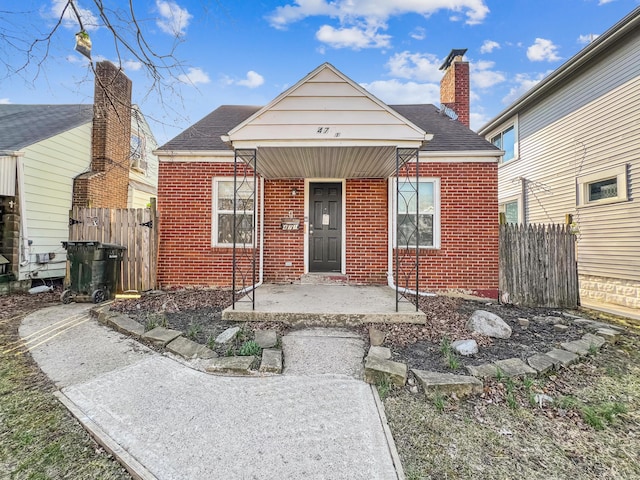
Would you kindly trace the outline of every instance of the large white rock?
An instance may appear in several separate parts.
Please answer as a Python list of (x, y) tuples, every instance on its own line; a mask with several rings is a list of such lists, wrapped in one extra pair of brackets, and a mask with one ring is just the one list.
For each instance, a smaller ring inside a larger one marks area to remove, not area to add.
[(480, 310), (475, 311), (467, 322), (466, 327), (470, 331), (494, 338), (510, 338), (512, 331), (511, 327), (507, 324), (498, 316), (490, 312)]
[(461, 355), (466, 356), (473, 355), (479, 351), (477, 342), (473, 338), (468, 340), (459, 340), (452, 342), (451, 346), (455, 351)]

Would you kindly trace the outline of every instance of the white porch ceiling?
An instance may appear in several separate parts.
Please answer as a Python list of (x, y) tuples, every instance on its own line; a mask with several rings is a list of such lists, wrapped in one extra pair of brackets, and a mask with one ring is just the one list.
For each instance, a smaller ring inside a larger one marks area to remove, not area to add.
[(279, 178), (387, 178), (395, 173), (396, 167), (396, 148), (392, 146), (357, 146), (353, 147), (269, 147), (257, 149), (257, 171), (266, 178), (274, 179)]

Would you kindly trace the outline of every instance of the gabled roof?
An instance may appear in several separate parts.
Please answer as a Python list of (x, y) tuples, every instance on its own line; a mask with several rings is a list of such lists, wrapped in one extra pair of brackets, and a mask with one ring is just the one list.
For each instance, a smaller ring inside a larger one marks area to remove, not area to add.
[(478, 130), (479, 135), (485, 135), (518, 112), (533, 104), (541, 98), (553, 91), (555, 87), (571, 80), (575, 73), (586, 64), (616, 45), (630, 33), (640, 28), (640, 7), (637, 7), (629, 14), (559, 67), (553, 72), (519, 98), (485, 125)]
[(164, 151), (213, 151), (228, 150), (231, 148), (221, 140), (221, 135), (227, 135), (229, 131), (241, 123), (263, 107), (258, 106), (222, 105), (212, 112), (163, 145), (157, 150)]
[[(443, 152), (448, 151), (463, 151), (498, 150), (495, 146), (459, 122), (452, 120), (447, 116), (442, 114), (436, 106), (429, 104), (417, 104), (415, 105), (394, 105), (388, 106), (426, 132), (434, 134), (434, 138), (423, 147), (423, 151)], [(225, 135), (235, 127), (259, 111), (262, 107), (252, 106), (224, 105), (215, 110), (159, 148), (160, 151), (211, 151), (230, 150), (229, 146), (220, 139), (221, 135)]]
[(93, 115), (93, 106), (80, 104), (70, 105), (31, 105), (1, 104), (0, 109), (0, 151), (16, 151), (33, 144), (92, 121)]

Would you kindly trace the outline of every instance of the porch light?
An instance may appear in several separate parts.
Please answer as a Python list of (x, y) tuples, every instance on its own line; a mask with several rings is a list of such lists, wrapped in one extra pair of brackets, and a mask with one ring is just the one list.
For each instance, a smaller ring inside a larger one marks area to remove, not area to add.
[(297, 187), (296, 189), (295, 187), (291, 189), (291, 194), (292, 196), (296, 196), (298, 193)]

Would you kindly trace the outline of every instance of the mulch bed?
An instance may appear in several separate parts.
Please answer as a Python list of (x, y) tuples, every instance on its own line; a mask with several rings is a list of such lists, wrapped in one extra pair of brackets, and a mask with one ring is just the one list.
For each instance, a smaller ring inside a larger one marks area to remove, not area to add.
[[(565, 334), (554, 331), (553, 323), (547, 323), (535, 320), (536, 317), (563, 316), (561, 312), (552, 309), (536, 308), (522, 308), (488, 301), (484, 302), (444, 296), (420, 297), (420, 309), (428, 316), (425, 324), (368, 324), (355, 328), (368, 342), (368, 328), (373, 327), (386, 333), (385, 345), (392, 349), (394, 359), (408, 364), (410, 368), (447, 372), (451, 371), (439, 349), (444, 338), (450, 341), (474, 338), (480, 346), (480, 353), (467, 357), (460, 356), (460, 373), (464, 373), (463, 366), (476, 365), (496, 360), (516, 357), (524, 360), (535, 353), (544, 353), (564, 342), (580, 338), (586, 331), (572, 324)], [(231, 304), (231, 293), (225, 290), (191, 289), (146, 294), (139, 299), (117, 300), (110, 309), (128, 314), (142, 324), (147, 326), (162, 325), (178, 330), (196, 342), (213, 346), (219, 355), (229, 354), (228, 347), (213, 345), (213, 340), (225, 329), (235, 326), (242, 326), (241, 342), (252, 339), (254, 331), (261, 329), (275, 329), (281, 336), (291, 328), (280, 323), (252, 322), (243, 324), (221, 321), (221, 311)], [(512, 329), (512, 336), (508, 339), (495, 339), (470, 333), (464, 325), (475, 310), (485, 310), (499, 315)], [(518, 324), (519, 317), (530, 320), (529, 326), (525, 329)], [(239, 348), (239, 343), (232, 348)]]

